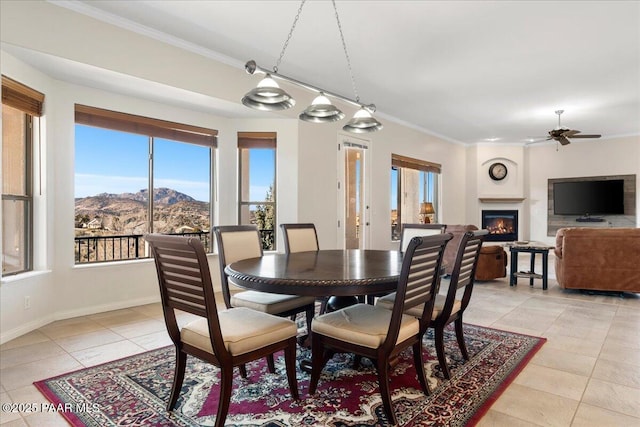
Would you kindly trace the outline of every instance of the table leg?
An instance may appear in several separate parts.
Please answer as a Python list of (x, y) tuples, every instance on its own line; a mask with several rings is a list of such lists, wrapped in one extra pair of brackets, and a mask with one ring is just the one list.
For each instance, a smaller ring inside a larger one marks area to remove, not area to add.
[[(530, 267), (530, 274), (535, 274), (535, 252), (531, 252)], [(530, 277), (530, 287), (533, 287), (534, 281), (534, 277)]]
[(511, 255), (510, 274), (510, 286), (514, 286), (518, 283), (516, 283), (516, 278), (515, 274), (517, 270), (518, 258), (518, 252), (512, 248), (510, 248)]
[(542, 254), (542, 269), (543, 267), (542, 276), (543, 290), (547, 290), (548, 280), (548, 251), (544, 251)]

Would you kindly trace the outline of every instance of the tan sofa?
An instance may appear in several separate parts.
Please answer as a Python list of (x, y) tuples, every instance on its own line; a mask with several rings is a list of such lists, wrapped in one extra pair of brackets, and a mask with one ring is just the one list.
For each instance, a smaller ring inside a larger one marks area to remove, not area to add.
[(632, 292), (640, 293), (640, 228), (562, 228), (557, 231), (555, 250), (555, 271), (558, 282), (561, 288), (607, 291)]

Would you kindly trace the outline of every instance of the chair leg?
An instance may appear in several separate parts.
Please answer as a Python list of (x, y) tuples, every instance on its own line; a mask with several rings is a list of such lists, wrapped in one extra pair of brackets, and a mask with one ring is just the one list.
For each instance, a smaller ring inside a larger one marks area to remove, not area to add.
[(296, 369), (296, 341), (295, 337), (290, 339), (287, 347), (284, 352), (286, 371), (289, 386), (291, 395), (294, 400), (299, 400), (299, 396), (297, 384)]
[(445, 379), (450, 379), (450, 373), (446, 361), (444, 350), (444, 327), (437, 326), (435, 329), (435, 345), (439, 363), (443, 373)]
[(220, 392), (217, 414), (216, 413), (215, 427), (223, 427), (225, 422), (229, 407), (232, 390), (233, 374), (233, 368), (230, 366), (222, 366), (220, 369), (221, 373)]
[(324, 348), (324, 344), (322, 342), (322, 336), (318, 334), (314, 334), (312, 341), (312, 368), (310, 380), (309, 385), (309, 389), (308, 393), (311, 395), (315, 394), (320, 376), (326, 360)]
[(243, 364), (238, 367), (239, 369), (240, 374), (242, 378), (247, 378), (247, 373), (246, 366), (247, 365)]
[(462, 318), (460, 317), (455, 320), (455, 328), (457, 341), (461, 352), (465, 360), (469, 360), (469, 357), (464, 338)]
[(323, 297), (321, 300), (320, 314), (325, 314), (327, 309), (328, 299), (328, 297)]
[(180, 393), (182, 386), (184, 378), (187, 358), (187, 354), (181, 351), (176, 347), (176, 363), (174, 373), (174, 377), (171, 392), (167, 406), (167, 411), (171, 411), (174, 407), (176, 403)]
[(310, 337), (311, 333), (311, 324), (315, 314), (315, 305), (310, 305), (307, 309), (305, 313), (306, 315), (307, 333)]
[(417, 375), (423, 391), (426, 395), (430, 394), (429, 386), (425, 376), (423, 359), (422, 358), (422, 345), (420, 340), (413, 345), (413, 349), (414, 363)]
[(389, 365), (388, 360), (380, 358), (377, 361), (378, 379), (380, 391), (384, 409), (387, 416), (389, 420), (392, 425), (396, 425), (397, 422), (393, 408), (391, 396), (389, 386)]
[(354, 358), (353, 367), (354, 370), (358, 370), (361, 365), (362, 357), (362, 356), (358, 354), (354, 354)]
[(269, 354), (266, 358), (267, 360), (267, 364), (269, 373), (275, 373), (275, 369), (274, 356), (273, 354)]

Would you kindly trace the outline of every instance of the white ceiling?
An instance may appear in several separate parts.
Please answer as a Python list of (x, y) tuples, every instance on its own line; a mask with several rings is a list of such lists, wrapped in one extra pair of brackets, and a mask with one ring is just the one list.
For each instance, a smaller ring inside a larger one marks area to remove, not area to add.
[[(541, 137), (558, 124), (554, 110), (563, 109), (562, 124), (589, 134), (603, 134), (602, 140), (573, 140), (578, 144), (596, 143), (610, 137), (640, 135), (640, 1), (356, 1), (336, 0), (338, 10), (361, 102), (377, 104), (379, 119), (397, 121), (453, 141), (469, 144), (491, 141), (498, 143), (523, 143), (532, 137)], [(240, 67), (250, 58), (269, 70), (275, 65), (300, 3), (296, 1), (134, 1), (87, 0), (76, 2), (56, 1), (52, 2)], [(279, 68), (280, 73), (355, 99), (331, 1), (307, 1)]]

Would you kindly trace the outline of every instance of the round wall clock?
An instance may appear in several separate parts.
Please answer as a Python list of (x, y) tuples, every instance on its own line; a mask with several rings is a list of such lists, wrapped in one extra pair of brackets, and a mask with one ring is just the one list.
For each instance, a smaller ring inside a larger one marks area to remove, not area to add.
[(492, 179), (498, 181), (503, 180), (507, 175), (508, 171), (506, 165), (502, 163), (498, 162), (491, 164), (488, 171), (491, 178)]

